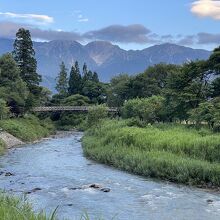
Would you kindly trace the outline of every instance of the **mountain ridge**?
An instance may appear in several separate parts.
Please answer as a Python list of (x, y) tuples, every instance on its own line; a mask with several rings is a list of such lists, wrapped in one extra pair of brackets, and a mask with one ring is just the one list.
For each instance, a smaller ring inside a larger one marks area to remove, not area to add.
[[(83, 45), (76, 41), (72, 40), (53, 40), (55, 41), (43, 42), (34, 42), (34, 46), (36, 53), (36, 58), (38, 62), (38, 70), (40, 74), (42, 74), (44, 80), (43, 84), (51, 89), (54, 89), (54, 82), (59, 70), (59, 65), (63, 60), (69, 70), (76, 60), (78, 61), (81, 67), (85, 61), (89, 69), (98, 73), (101, 80), (107, 82), (114, 76), (121, 73), (133, 74), (143, 72), (147, 67), (159, 63), (182, 64), (185, 62), (199, 59), (206, 59), (210, 56), (211, 52), (203, 49), (196, 49), (169, 43), (160, 44), (148, 47), (142, 50), (125, 50), (116, 45), (106, 41), (94, 41), (87, 44)], [(0, 55), (7, 52), (11, 52), (13, 47), (13, 39), (0, 38)]]

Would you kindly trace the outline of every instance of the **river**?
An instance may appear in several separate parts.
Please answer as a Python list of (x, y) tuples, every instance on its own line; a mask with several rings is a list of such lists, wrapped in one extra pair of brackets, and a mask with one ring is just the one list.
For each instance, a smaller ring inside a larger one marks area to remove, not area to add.
[[(34, 210), (38, 211), (45, 209), (48, 214), (59, 205), (57, 214), (60, 219), (66, 218), (75, 220), (79, 219), (82, 213), (86, 212), (90, 215), (92, 220), (96, 217), (102, 217), (106, 220), (112, 219), (127, 220), (186, 220), (220, 220), (220, 194), (213, 192), (207, 192), (203, 190), (157, 181), (126, 173), (107, 166), (96, 163), (85, 158), (83, 154), (80, 141), (83, 133), (76, 133), (68, 136), (48, 139), (35, 144), (29, 144), (23, 147), (9, 150), (5, 155), (0, 158), (0, 173), (4, 172), (0, 177), (0, 188), (9, 193), (20, 196), (30, 191), (30, 194), (26, 194), (27, 199), (33, 204)], [(99, 189), (89, 187), (89, 185), (94, 183), (98, 184), (105, 188), (109, 188), (111, 192), (104, 192)], [(5, 176), (6, 171), (15, 174), (12, 176)], [(40, 188), (32, 192), (34, 188)]]

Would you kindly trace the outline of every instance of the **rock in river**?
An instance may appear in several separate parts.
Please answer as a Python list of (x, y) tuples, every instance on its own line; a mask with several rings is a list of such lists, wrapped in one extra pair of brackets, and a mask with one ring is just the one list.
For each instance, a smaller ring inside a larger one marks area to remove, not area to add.
[(101, 192), (110, 192), (110, 188), (103, 188), (99, 190), (103, 191)]

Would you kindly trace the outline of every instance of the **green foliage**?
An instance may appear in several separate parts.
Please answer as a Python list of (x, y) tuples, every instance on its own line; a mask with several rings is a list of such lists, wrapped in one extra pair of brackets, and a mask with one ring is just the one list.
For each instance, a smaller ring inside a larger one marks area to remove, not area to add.
[(88, 97), (91, 101), (91, 102), (97, 104), (95, 103), (102, 104), (105, 100), (105, 88), (102, 83), (92, 82), (94, 81), (89, 80), (85, 82), (84, 81), (82, 92), (83, 95)]
[(13, 58), (10, 54), (6, 54), (1, 57), (0, 58), (0, 97), (5, 100), (12, 114), (18, 115), (23, 114), (26, 103), (27, 98), (29, 93), (25, 82), (21, 79), (20, 74), (20, 72)]
[(82, 78), (80, 74), (80, 71), (79, 66), (77, 61), (76, 60), (75, 65), (74, 67), (73, 65), (70, 72), (69, 83), (68, 91), (70, 95), (79, 94), (81, 93), (82, 87)]
[(9, 119), (0, 121), (0, 127), (16, 137), (19, 138), (24, 141), (31, 141), (36, 140), (40, 138), (45, 137), (54, 132), (54, 127), (52, 123), (49, 119), (44, 120), (40, 120), (34, 116), (26, 116), (25, 118)]
[(190, 109), (197, 108), (200, 102), (204, 102), (208, 98), (210, 91), (210, 85), (208, 82), (209, 78), (208, 77), (208, 73), (206, 69), (206, 63), (203, 61), (199, 61), (195, 62), (191, 62), (183, 65), (179, 72), (176, 72), (170, 75), (167, 80), (167, 85), (164, 92), (166, 101), (165, 103), (166, 109), (167, 118), (172, 118), (170, 119), (176, 118), (180, 120), (187, 120), (189, 116), (188, 112)]
[(32, 88), (38, 86), (41, 80), (41, 76), (37, 73), (37, 62), (35, 58), (35, 52), (33, 48), (33, 43), (31, 39), (31, 36), (30, 31), (23, 28), (20, 28), (16, 34), (16, 38), (14, 44), (13, 56), (20, 70), (20, 75), (21, 77), (27, 85), (31, 92)]
[(83, 139), (83, 145), (84, 153), (90, 158), (116, 167), (133, 173), (143, 175), (149, 177), (156, 177), (162, 179), (180, 183), (203, 185), (210, 184), (216, 186), (220, 186), (220, 155), (219, 150), (220, 136), (212, 133), (206, 130), (199, 131), (191, 128), (186, 128), (185, 126), (167, 125), (147, 126), (146, 128), (128, 127), (126, 121), (105, 121), (101, 126), (88, 130)]
[(199, 104), (199, 105), (197, 108), (193, 109), (189, 112), (190, 116), (190, 120), (194, 122), (198, 125), (198, 124), (207, 123), (211, 129), (212, 127), (213, 129), (214, 125), (220, 125), (220, 99), (218, 98), (216, 98), (211, 100)]
[(149, 98), (145, 98), (139, 99), (140, 98), (135, 99), (131, 99), (124, 103), (124, 105), (122, 109), (122, 116), (125, 118), (140, 118), (138, 119), (144, 121), (147, 123), (154, 123), (160, 119), (160, 113), (162, 109), (164, 100), (162, 97), (158, 96), (153, 96)]
[[(63, 112), (61, 113), (57, 113), (56, 116), (56, 124), (59, 129), (63, 129), (65, 130), (72, 129), (77, 127), (86, 119), (86, 115), (85, 113), (75, 112)], [(69, 106), (88, 106), (90, 103), (90, 101), (88, 97), (77, 94), (76, 95), (72, 95), (60, 100), (60, 104), (62, 105)], [(54, 118), (53, 116), (52, 118)]]
[(127, 100), (130, 98), (130, 94), (129, 96), (131, 85), (130, 86), (131, 81), (131, 77), (126, 74), (121, 74), (117, 76), (111, 79), (111, 80), (108, 92), (108, 98), (107, 102), (109, 106), (118, 107), (122, 106), (125, 100)]
[(55, 215), (52, 214), (50, 218), (45, 215), (47, 214), (42, 213), (38, 214), (34, 213), (30, 204), (25, 201), (11, 196), (7, 196), (4, 194), (0, 194), (0, 219), (5, 220), (53, 220), (57, 219)]
[(27, 111), (31, 108), (39, 103), (39, 100), (41, 96), (42, 87), (38, 86), (41, 81), (41, 77), (42, 76), (37, 73), (37, 62), (35, 58), (35, 52), (33, 48), (33, 43), (31, 39), (31, 36), (30, 31), (23, 28), (20, 28), (16, 34), (16, 38), (14, 42), (14, 49), (12, 53), (15, 60), (20, 71), (20, 76), (22, 80), (26, 85), (28, 89), (29, 92), (25, 101), (25, 110)]
[(62, 104), (68, 106), (81, 106), (88, 105), (90, 102), (89, 98), (86, 96), (81, 95), (77, 94), (69, 96), (61, 101)]
[(6, 102), (6, 101), (0, 98), (0, 120), (7, 118), (9, 114), (9, 107), (7, 107)]
[(219, 77), (214, 80), (213, 81), (211, 84), (212, 90), (211, 96), (214, 97), (220, 97), (220, 78)]
[(57, 80), (56, 89), (60, 95), (65, 96), (68, 94), (68, 83), (67, 70), (63, 61), (60, 66), (60, 71), (58, 75)]
[(98, 125), (101, 120), (106, 118), (108, 115), (107, 107), (104, 105), (99, 105), (95, 106), (91, 106), (89, 109), (89, 111), (87, 117), (87, 123), (89, 127), (95, 126)]
[(179, 72), (177, 71), (181, 68), (180, 67), (175, 65), (169, 64), (160, 63), (153, 66), (151, 66), (143, 73), (139, 74), (133, 78), (131, 80), (131, 88), (129, 92), (130, 93), (130, 97), (136, 98), (137, 97), (142, 98), (146, 97), (150, 97), (154, 95), (163, 95), (163, 89), (166, 87), (167, 83), (167, 77), (171, 75), (174, 72)]
[(208, 61), (208, 65), (211, 71), (212, 72), (213, 72), (217, 75), (219, 75), (220, 73), (220, 47), (219, 47), (215, 49), (214, 50), (210, 57)]

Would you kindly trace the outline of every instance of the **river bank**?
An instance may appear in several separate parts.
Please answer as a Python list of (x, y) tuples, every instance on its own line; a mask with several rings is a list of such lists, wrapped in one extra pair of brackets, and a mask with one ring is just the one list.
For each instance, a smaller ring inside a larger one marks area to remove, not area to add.
[(219, 190), (220, 184), (220, 153), (219, 149), (220, 135), (211, 132), (207, 130), (201, 130), (199, 131), (181, 126), (148, 126), (145, 128), (140, 128), (133, 126), (128, 126), (126, 121), (108, 121), (103, 122), (100, 126), (91, 129), (86, 132), (83, 141), (83, 147), (85, 155), (89, 158), (102, 163), (136, 174), (148, 177), (156, 178), (182, 184), (193, 185), (198, 187)]
[(55, 128), (53, 124), (50, 120), (41, 120), (36, 117), (32, 115), (30, 115), (23, 118), (17, 118), (2, 120), (0, 120), (0, 129), (1, 127), (0, 136), (0, 150), (2, 153), (5, 149), (28, 143), (36, 142), (45, 137), (47, 137), (55, 132)]
[[(83, 133), (75, 133), (61, 137), (49, 138), (35, 144), (28, 144), (21, 148), (12, 148), (0, 158), (0, 171), (4, 172), (0, 177), (0, 188), (3, 188), (7, 194), (20, 197), (25, 194), (26, 200), (32, 204), (34, 212), (38, 213), (44, 210), (48, 217), (58, 206), (57, 215), (57, 219), (87, 219), (81, 217), (83, 213), (87, 212), (91, 220), (96, 219), (112, 219), (125, 220), (130, 219), (135, 220), (158, 219), (169, 220), (197, 219), (202, 220), (208, 219), (217, 220), (220, 218), (220, 197), (218, 193), (214, 192), (206, 192), (203, 190), (170, 183), (147, 178), (121, 171), (114, 168), (97, 163), (84, 157), (81, 145), (81, 140)], [(5, 176), (5, 172), (11, 172), (15, 175)], [(94, 183), (102, 188), (90, 187)], [(99, 190), (103, 188), (108, 188), (109, 192)]]

